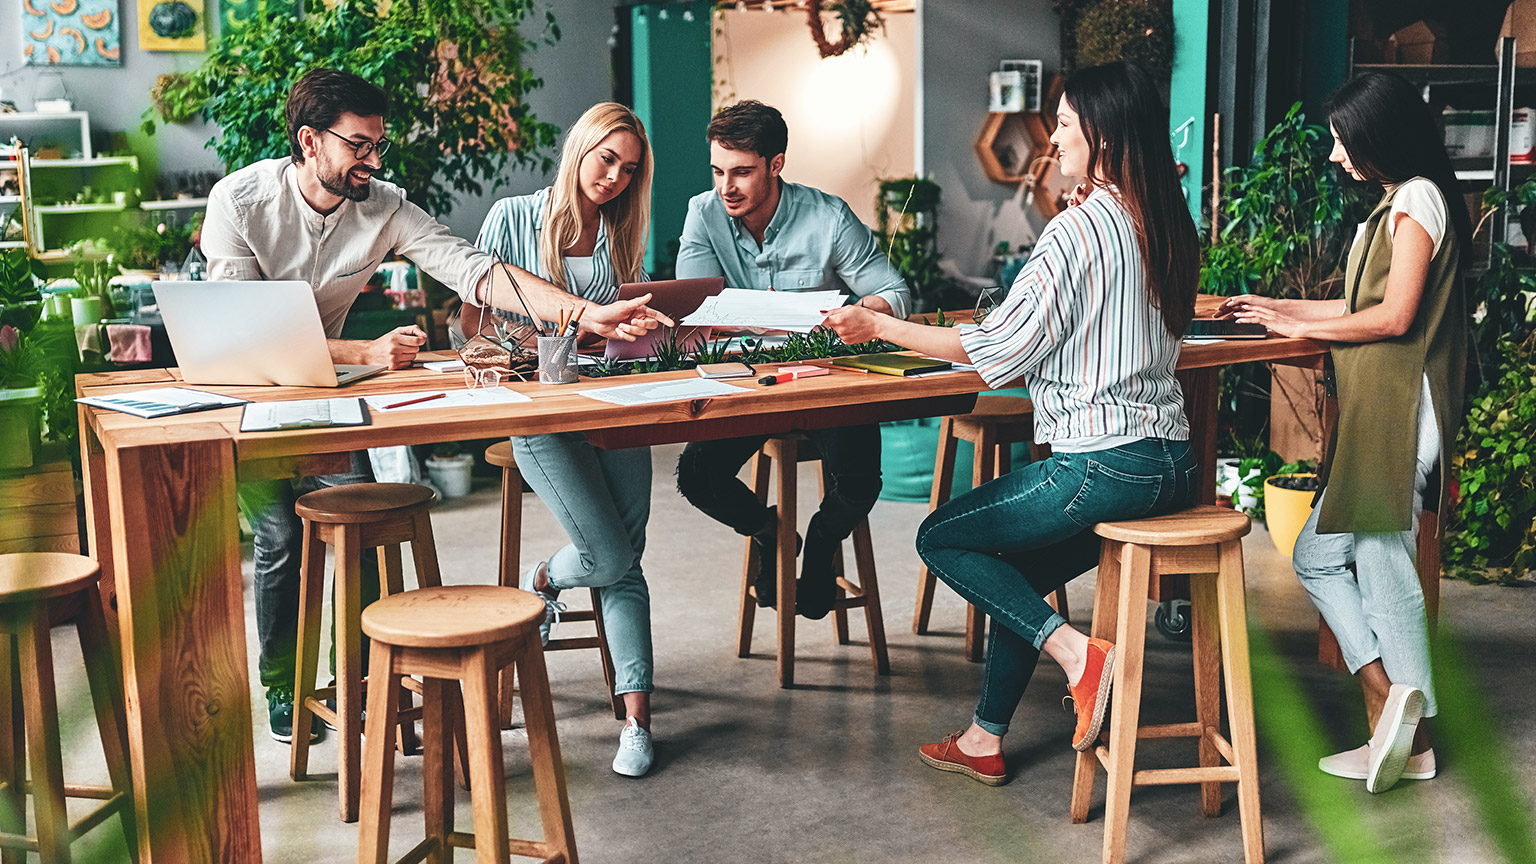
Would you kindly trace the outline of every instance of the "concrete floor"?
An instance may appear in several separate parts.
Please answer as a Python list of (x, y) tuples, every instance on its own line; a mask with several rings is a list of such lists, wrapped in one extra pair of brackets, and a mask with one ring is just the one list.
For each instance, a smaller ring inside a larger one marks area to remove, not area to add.
[[(941, 584), (934, 614), (936, 634), (915, 637), (910, 625), (918, 562), (911, 542), (926, 506), (880, 502), (872, 515), (892, 674), (873, 675), (861, 614), (851, 615), (852, 646), (837, 646), (830, 621), (800, 622), (795, 689), (777, 687), (771, 610), (760, 614), (752, 657), (738, 660), (734, 650), (741, 539), (691, 510), (670, 482), (679, 447), (658, 447), (646, 567), (653, 599), (657, 690), (653, 698), (657, 765), (646, 779), (626, 779), (609, 770), (620, 726), (611, 716), (595, 651), (552, 653), (549, 664), (581, 860), (588, 862), (1071, 862), (1098, 861), (1102, 840), (1102, 778), (1088, 825), (1069, 824), (1072, 715), (1061, 709), (1064, 680), (1053, 664), (1043, 664), (1005, 742), (1012, 782), (996, 789), (921, 765), (916, 747), (968, 722), (981, 669), (961, 656), (963, 604)], [(1325, 777), (1312, 768), (1318, 756), (1363, 742), (1367, 735), (1353, 682), (1312, 662), (1315, 612), (1260, 525), (1245, 543), (1251, 623), (1268, 659), (1255, 661), (1267, 861), (1281, 864), (1334, 861), (1475, 862), (1504, 860), (1482, 817), (1503, 805), (1529, 828), (1536, 769), (1536, 725), (1531, 724), (1536, 609), (1522, 590), (1444, 582), (1444, 621), (1457, 636), (1465, 669), (1461, 715), (1485, 725), (1466, 747), (1439, 746), (1442, 777), (1371, 797), (1360, 783)], [(336, 820), (335, 737), (317, 742), (311, 756), (312, 780), (296, 784), (287, 777), (288, 748), (267, 736), (264, 697), (253, 691), (263, 851), (268, 862), (348, 861), (356, 853), (356, 827)], [(1234, 793), (1229, 785), (1221, 818), (1202, 818), (1195, 787), (1147, 787), (1133, 793), (1127, 860), (1148, 863), (1240, 861), (1242, 850)], [(487, 479), (470, 496), (438, 505), (432, 515), (444, 580), (453, 584), (494, 582), (499, 492)], [(1189, 649), (1149, 629), (1142, 718), (1159, 723), (1193, 718)], [(420, 758), (398, 761), (391, 847), (398, 856), (420, 839)], [(504, 732), (512, 831), (537, 835), (538, 827), (522, 733)], [(524, 563), (549, 554), (565, 542), (564, 532), (535, 497), (525, 497)], [(88, 714), (75, 710), (65, 732), (68, 772), (102, 774)], [(84, 709), (77, 647), (59, 638), (60, 698)], [(1192, 743), (1148, 742), (1137, 767), (1175, 766), (1193, 760)], [(1069, 586), (1073, 621), (1088, 621), (1094, 581), (1090, 573)], [(104, 857), (120, 841), (112, 823), (93, 832)], [(801, 501), (813, 501), (815, 477), (808, 465), (801, 476)], [(457, 806), (461, 830), (472, 824), (466, 793)], [(1499, 772), (1521, 792), (1511, 798), (1491, 772)], [(247, 617), (254, 669), (254, 628)]]

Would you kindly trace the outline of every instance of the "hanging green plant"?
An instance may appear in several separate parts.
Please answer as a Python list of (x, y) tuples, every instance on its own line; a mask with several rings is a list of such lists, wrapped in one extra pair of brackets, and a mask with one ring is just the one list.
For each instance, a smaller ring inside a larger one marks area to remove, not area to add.
[(154, 5), (149, 12), (148, 21), (151, 30), (159, 37), (169, 39), (179, 39), (190, 35), (195, 29), (197, 22), (197, 11), (183, 0), (165, 0)]
[(1101, 0), (1082, 12), (1075, 25), (1076, 67), (1089, 67), (1119, 60), (1134, 61), (1147, 68), (1159, 82), (1170, 81), (1173, 52), (1174, 27), (1171, 0)]
[(870, 0), (837, 0), (825, 7), (825, 11), (832, 12), (839, 20), (840, 36), (835, 42), (828, 40), (822, 16), (823, 6), (821, 0), (807, 0), (807, 23), (822, 59), (844, 54), (856, 45), (871, 40), (875, 30), (884, 28), (884, 20)]

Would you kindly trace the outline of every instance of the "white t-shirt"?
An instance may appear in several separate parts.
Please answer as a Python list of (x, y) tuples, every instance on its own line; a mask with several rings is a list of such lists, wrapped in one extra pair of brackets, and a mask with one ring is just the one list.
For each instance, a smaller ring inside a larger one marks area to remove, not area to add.
[[(1416, 177), (1403, 183), (1395, 195), (1389, 219), (1389, 232), (1394, 238), (1398, 222), (1398, 215), (1403, 214), (1417, 223), (1429, 236), (1433, 244), (1433, 255), (1438, 255), (1443, 243), (1448, 219), (1448, 207), (1438, 186), (1432, 181), (1423, 177)], [(1359, 242), (1366, 228), (1366, 223), (1359, 223), (1354, 242)]]
[(570, 293), (582, 295), (585, 290), (591, 288), (596, 279), (596, 267), (592, 256), (564, 256), (568, 278), (570, 282), (568, 289)]

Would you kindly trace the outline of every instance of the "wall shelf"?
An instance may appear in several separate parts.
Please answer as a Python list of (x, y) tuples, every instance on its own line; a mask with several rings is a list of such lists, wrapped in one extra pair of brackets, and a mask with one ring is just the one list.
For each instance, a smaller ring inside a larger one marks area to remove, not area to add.
[(54, 159), (31, 159), (31, 165), (32, 169), (45, 168), (83, 168), (122, 165), (130, 166), (137, 170), (138, 160), (136, 156), (122, 156), (120, 157), (105, 157)]
[(126, 209), (126, 205), (121, 203), (98, 203), (94, 204), (72, 204), (38, 205), (33, 208), (34, 213), (44, 215), (82, 213), (93, 213), (118, 212)]
[(170, 199), (153, 201), (143, 201), (138, 205), (142, 210), (165, 210), (198, 209), (206, 208), (209, 198)]

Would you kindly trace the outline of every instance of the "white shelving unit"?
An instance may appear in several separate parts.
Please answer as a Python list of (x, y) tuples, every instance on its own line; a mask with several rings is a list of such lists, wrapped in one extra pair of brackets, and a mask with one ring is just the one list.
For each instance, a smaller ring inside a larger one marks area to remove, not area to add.
[(68, 159), (90, 159), (93, 155), (90, 134), (88, 113), (82, 110), (62, 113), (27, 112), (0, 114), (0, 142), (9, 142), (13, 137), (21, 140), (34, 156), (34, 164), (52, 160), (37, 160), (35, 155), (39, 149), (56, 146), (62, 149)]
[(152, 201), (144, 201), (139, 204), (140, 209), (149, 211), (189, 210), (206, 209), (209, 198), (203, 197), (201, 198), (171, 199)]

